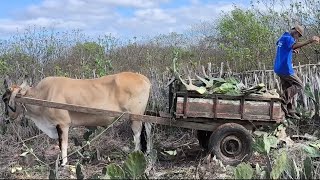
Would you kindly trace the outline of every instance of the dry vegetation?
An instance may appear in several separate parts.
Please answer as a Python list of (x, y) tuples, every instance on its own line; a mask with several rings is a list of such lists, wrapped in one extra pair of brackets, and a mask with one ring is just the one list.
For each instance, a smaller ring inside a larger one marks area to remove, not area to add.
[[(188, 69), (201, 75), (201, 65), (207, 67), (207, 63), (211, 62), (211, 67), (206, 71), (216, 77), (236, 76), (245, 83), (252, 85), (262, 82), (266, 84), (268, 88), (279, 88), (274, 72), (267, 70), (272, 68), (275, 40), (282, 32), (288, 29), (297, 21), (305, 23), (307, 27), (306, 38), (313, 34), (319, 34), (319, 3), (315, 0), (305, 1), (306, 5), (294, 4), (290, 7), (284, 6), (282, 13), (276, 13), (274, 9), (275, 1), (263, 1), (259, 3), (271, 11), (263, 12), (253, 8), (247, 11), (235, 8), (231, 15), (222, 14), (217, 21), (199, 23), (183, 34), (172, 33), (167, 35), (160, 35), (151, 39), (132, 39), (125, 42), (110, 35), (102, 36), (95, 38), (88, 37), (80, 31), (62, 32), (41, 28), (32, 27), (5, 40), (0, 40), (0, 76), (8, 75), (19, 84), (24, 75), (28, 74), (32, 83), (36, 83), (42, 78), (53, 75), (80, 78), (91, 78), (123, 71), (133, 71), (142, 73), (149, 77), (152, 83), (152, 91), (149, 103), (148, 110), (159, 111), (167, 111), (168, 95), (167, 81), (172, 77), (171, 68), (173, 58), (177, 56), (181, 72), (186, 74)], [(206, 156), (205, 152), (199, 147), (194, 130), (167, 127), (156, 125), (153, 130), (154, 146), (155, 151), (152, 157), (148, 159), (147, 175), (152, 178), (233, 178), (233, 168), (223, 166), (218, 161)], [(50, 169), (54, 169), (58, 153), (57, 142), (50, 139), (36, 128), (32, 122), (24, 119), (7, 123), (3, 115), (0, 118), (0, 178), (48, 178)], [(83, 166), (83, 171), (86, 179), (97, 174), (101, 174), (104, 167), (112, 162), (121, 163), (133, 148), (132, 134), (127, 121), (119, 122), (95, 141), (78, 153), (73, 154), (70, 159), (70, 164), (74, 165), (79, 161)], [(318, 55), (314, 53), (318, 46), (310, 46), (303, 49), (301, 53), (295, 57), (298, 74), (303, 80), (306, 86), (311, 83), (310, 92), (316, 101), (311, 101), (307, 94), (297, 97), (297, 102), (304, 117), (301, 121), (294, 121), (290, 120), (286, 122), (288, 135), (301, 135), (308, 133), (319, 138), (318, 130), (319, 90), (320, 89)], [(83, 137), (86, 128), (72, 128), (69, 140), (69, 153), (86, 142)], [(58, 178), (76, 178), (73, 167), (59, 169)], [(262, 166), (267, 164), (263, 155), (255, 154), (251, 161), (252, 165), (258, 163)], [(291, 148), (290, 157), (296, 157), (296, 163), (301, 162), (302, 156), (299, 148)], [(312, 162), (315, 167), (314, 172), (319, 172), (319, 160), (313, 157)], [(177, 155), (171, 156), (163, 151), (176, 151)], [(31, 149), (33, 150), (25, 156), (19, 155)], [(32, 154), (33, 152), (43, 163), (37, 161)], [(298, 62), (312, 65), (299, 66)], [(296, 138), (294, 142), (300, 142), (302, 138)], [(309, 19), (315, 22), (311, 24), (307, 24)], [(277, 154), (277, 147), (271, 152)], [(306, 11), (297, 11), (302, 8)], [(20, 140), (24, 140), (25, 146)]]

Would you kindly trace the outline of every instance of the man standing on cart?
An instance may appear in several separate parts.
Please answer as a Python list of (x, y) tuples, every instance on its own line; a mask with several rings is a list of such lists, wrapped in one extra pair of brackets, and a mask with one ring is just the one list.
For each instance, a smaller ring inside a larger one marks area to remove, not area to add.
[(304, 46), (315, 42), (319, 43), (320, 37), (314, 36), (308, 40), (301, 42), (297, 42), (302, 35), (303, 37), (304, 29), (302, 26), (298, 25), (294, 27), (288, 32), (285, 32), (278, 40), (276, 43), (277, 47), (276, 55), (274, 63), (274, 72), (278, 75), (280, 79), (283, 92), (281, 96), (283, 100), (283, 109), (287, 117), (295, 118), (296, 119), (301, 119), (297, 115), (295, 110), (294, 103), (292, 103), (292, 99), (297, 93), (303, 89), (303, 85), (302, 82), (296, 74), (293, 68), (292, 59), (293, 53), (299, 53), (299, 48)]

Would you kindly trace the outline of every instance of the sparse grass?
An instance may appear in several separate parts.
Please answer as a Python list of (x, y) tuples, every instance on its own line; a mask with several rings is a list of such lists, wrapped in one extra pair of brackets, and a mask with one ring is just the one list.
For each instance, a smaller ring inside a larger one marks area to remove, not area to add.
[[(69, 162), (71, 165), (75, 165), (79, 160), (82, 164), (86, 177), (90, 177), (96, 174), (101, 174), (102, 168), (111, 163), (121, 163), (125, 158), (133, 149), (133, 141), (132, 134), (128, 121), (118, 123), (107, 132), (95, 141), (87, 148), (80, 152), (85, 158), (78, 154), (76, 154), (70, 157)], [(0, 136), (0, 142), (2, 142), (1, 151), (1, 172), (0, 176), (4, 178), (44, 178), (48, 178), (50, 168), (36, 162), (34, 157), (29, 154), (24, 157), (20, 157), (19, 155), (24, 152), (22, 144), (17, 140), (13, 130), (12, 130), (9, 125), (8, 130), (6, 134)], [(191, 147), (194, 148), (197, 141), (193, 135), (191, 130), (178, 129), (170, 128), (168, 129), (156, 126), (154, 132), (154, 141), (159, 142), (156, 148), (158, 151), (169, 148), (177, 149), (178, 153), (188, 153)], [(26, 142), (26, 145), (30, 148), (32, 148), (34, 152), (40, 159), (48, 164), (55, 161), (59, 152), (60, 151), (55, 151), (50, 147), (57, 145), (57, 142), (50, 139), (45, 134)], [(153, 168), (154, 174), (164, 167), (170, 167), (177, 166), (184, 161), (185, 165), (186, 166), (191, 163), (190, 158), (192, 159), (195, 166), (197, 163), (197, 156), (185, 154), (183, 159), (176, 158), (171, 161), (162, 160), (163, 167), (157, 165), (157, 162)], [(85, 128), (77, 128), (71, 129), (69, 139), (69, 152), (76, 148), (74, 144), (74, 139), (76, 139), (80, 142), (85, 143), (82, 136), (85, 131)], [(26, 139), (37, 134), (39, 132), (33, 132), (33, 123), (30, 123), (28, 127), (21, 127), (19, 123), (14, 123), (13, 127), (17, 128), (22, 139)], [(60, 169), (60, 178), (69, 178), (76, 175), (69, 170), (64, 169)], [(15, 167), (22, 167), (22, 170), (11, 174), (11, 169)], [(177, 140), (174, 136), (180, 136), (183, 137)], [(96, 156), (97, 150), (99, 153), (99, 157)]]
[[(156, 159), (148, 173), (149, 178), (195, 178), (199, 179), (204, 178), (233, 178), (232, 168), (228, 166), (222, 166), (218, 161), (208, 157), (204, 151), (199, 147), (194, 130), (156, 125), (153, 130), (154, 148), (157, 154)], [(86, 178), (102, 174), (102, 169), (111, 163), (122, 163), (129, 153), (133, 150), (132, 134), (128, 121), (119, 122), (103, 135), (91, 143), (90, 147), (84, 149), (81, 153), (84, 157), (78, 154), (71, 156), (69, 160), (71, 165), (75, 165), (79, 161), (83, 166), (83, 171)], [(1, 163), (0, 167), (1, 177), (10, 179), (17, 178), (26, 179), (31, 177), (40, 179), (49, 177), (49, 168), (42, 165), (35, 161), (34, 157), (29, 154), (25, 157), (18, 156), (25, 151), (22, 145), (17, 139), (10, 125), (7, 123), (8, 129), (6, 134), (0, 136), (1, 147), (0, 152)], [(45, 134), (30, 140), (26, 142), (29, 148), (33, 149), (35, 154), (43, 161), (47, 163), (54, 162), (59, 151), (48, 152), (52, 146), (57, 145), (57, 141), (51, 140)], [(29, 123), (29, 127), (21, 127), (20, 123), (14, 121), (14, 126), (18, 131), (23, 140), (39, 134), (38, 130), (34, 128), (33, 123)], [(84, 127), (79, 127), (71, 129), (69, 139), (69, 152), (76, 148), (74, 138), (80, 142), (85, 143), (82, 136), (85, 131)], [(298, 164), (303, 160), (304, 154), (298, 148), (290, 148), (287, 155), (294, 158)], [(70, 178), (77, 177), (70, 167), (68, 168), (60, 168), (58, 178)], [(254, 155), (250, 161), (253, 166), (256, 162), (263, 166), (266, 163), (260, 155)], [(317, 159), (312, 159), (317, 173), (320, 169)], [(177, 151), (177, 155), (171, 156), (164, 152), (170, 150)], [(21, 171), (11, 173), (12, 167), (22, 167)], [(307, 132), (313, 134), (309, 131), (299, 132), (301, 133)], [(104, 128), (99, 128), (97, 133)], [(273, 150), (272, 154), (278, 151)], [(100, 153), (97, 158), (97, 151)]]
[[(32, 85), (38, 82), (43, 78), (49, 76), (64, 76), (76, 78), (92, 78), (123, 71), (133, 71), (142, 73), (150, 79), (153, 85), (147, 110), (160, 111), (168, 111), (168, 88), (166, 84), (172, 76), (170, 70), (173, 58), (177, 55), (182, 75), (186, 75), (188, 70), (202, 74), (201, 65), (205, 65), (209, 62), (213, 65), (206, 71), (216, 77), (233, 75), (247, 80), (249, 85), (259, 82), (263, 82), (270, 88), (276, 88), (276, 80), (271, 72), (266, 72), (262, 64), (258, 63), (258, 67), (263, 70), (252, 73), (238, 73), (237, 58), (246, 54), (234, 54), (237, 50), (231, 48), (229, 53), (220, 48), (220, 45), (229, 41), (222, 37), (216, 37), (215, 24), (204, 23), (203, 30), (199, 24), (190, 34), (194, 33), (194, 36), (189, 38), (188, 34), (177, 34), (161, 35), (143, 42), (135, 39), (124, 42), (110, 35), (102, 36), (95, 38), (88, 37), (80, 31), (76, 30), (65, 32), (59, 32), (43, 28), (31, 28), (4, 41), (0, 40), (0, 81), (5, 75), (9, 75), (18, 85), (25, 74), (29, 75)], [(153, 130), (154, 147), (156, 151), (155, 159), (148, 173), (150, 178), (232, 178), (231, 170), (226, 167), (221, 167), (218, 161), (209, 159), (198, 145), (194, 130), (156, 125)], [(8, 179), (21, 178), (49, 178), (49, 168), (38, 163), (30, 153), (20, 158), (20, 154), (26, 151), (12, 128), (14, 128), (23, 139), (39, 136), (24, 143), (43, 161), (49, 163), (55, 161), (59, 152), (55, 147), (58, 143), (44, 135), (30, 121), (28, 126), (24, 127), (17, 120), (13, 125), (5, 124), (3, 115), (0, 115), (0, 177)], [(118, 123), (106, 133), (80, 152), (71, 156), (69, 160), (72, 166), (81, 161), (83, 166), (85, 177), (91, 177), (96, 174), (101, 174), (102, 168), (111, 163), (123, 161), (128, 154), (133, 149), (132, 134), (128, 120)], [(282, 31), (287, 30), (289, 22), (280, 14), (273, 15), (274, 11), (269, 9), (271, 13), (264, 15), (256, 11), (261, 22), (270, 25), (272, 38), (277, 37)], [(309, 133), (319, 136), (316, 132), (319, 126), (312, 121), (307, 119), (300, 121), (291, 121), (288, 131), (288, 135)], [(304, 78), (304, 82), (318, 87), (314, 74), (319, 74), (318, 66), (305, 66), (299, 72)], [(69, 152), (75, 149), (77, 141), (85, 143), (82, 136), (85, 131), (83, 127), (71, 129), (69, 139)], [(273, 60), (272, 56), (267, 57), (260, 53), (253, 51), (255, 58), (248, 63), (243, 61), (241, 66), (251, 68), (246, 70), (256, 69), (257, 63), (263, 60), (266, 64), (272, 64)], [(317, 63), (315, 59), (306, 58), (305, 52), (313, 52), (315, 47), (306, 47), (301, 54), (297, 56), (298, 61), (304, 63)], [(75, 177), (75, 173), (69, 168), (59, 168), (59, 178), (70, 178)], [(274, 53), (274, 39), (270, 39), (266, 42), (266, 52)], [(300, 163), (302, 154), (294, 149), (290, 149), (290, 155)], [(265, 159), (258, 155), (254, 155), (251, 163), (265, 163)], [(318, 159), (313, 159), (317, 178), (319, 178), (320, 164)], [(163, 154), (163, 150), (176, 150), (177, 156), (170, 156)], [(237, 30), (231, 39), (242, 39)], [(11, 168), (22, 167), (21, 171), (11, 173)], [(308, 32), (315, 32), (320, 28), (316, 26), (311, 28)], [(270, 22), (281, 22), (281, 28), (278, 23), (273, 28)], [(314, 104), (310, 103), (306, 105), (310, 111)], [(296, 6), (285, 10), (295, 10)], [(0, 92), (4, 92), (1, 84), (0, 86)], [(258, 38), (261, 33), (256, 33)]]

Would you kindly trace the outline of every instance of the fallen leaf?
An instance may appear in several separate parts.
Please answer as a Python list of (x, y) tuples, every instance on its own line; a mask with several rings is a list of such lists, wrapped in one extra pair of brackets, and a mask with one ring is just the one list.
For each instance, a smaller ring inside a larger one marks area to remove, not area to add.
[(16, 168), (11, 168), (11, 173), (15, 173), (16, 172)]
[(172, 150), (174, 151), (163, 151), (172, 156), (175, 156), (177, 154), (176, 150)]
[(15, 173), (15, 172), (23, 170), (22, 169), (22, 167), (15, 167), (11, 168), (11, 173)]
[(23, 152), (23, 153), (19, 155), (22, 157), (26, 156), (26, 155), (30, 152)]
[(71, 172), (75, 173), (76, 171), (76, 167), (71, 165), (70, 164), (70, 168)]
[(257, 130), (252, 133), (257, 136), (258, 136), (258, 137), (263, 135), (264, 134), (268, 134), (266, 132)]

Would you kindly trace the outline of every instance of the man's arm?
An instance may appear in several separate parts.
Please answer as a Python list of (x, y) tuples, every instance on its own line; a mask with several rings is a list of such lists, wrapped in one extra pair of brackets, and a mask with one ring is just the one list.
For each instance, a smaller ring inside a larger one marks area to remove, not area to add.
[(320, 40), (318, 36), (314, 36), (310, 39), (302, 42), (298, 42), (296, 43), (292, 46), (293, 50), (300, 48), (311, 43), (317, 42), (318, 44)]

